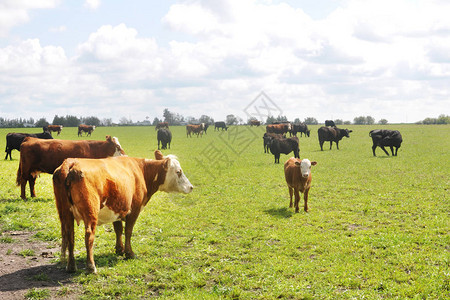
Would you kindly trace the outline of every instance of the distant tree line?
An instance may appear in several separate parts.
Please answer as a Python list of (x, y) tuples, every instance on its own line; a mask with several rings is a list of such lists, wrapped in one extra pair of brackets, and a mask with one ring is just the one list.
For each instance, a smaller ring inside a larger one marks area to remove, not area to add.
[[(93, 116), (85, 117), (78, 117), (71, 115), (61, 116), (55, 115), (51, 123), (43, 117), (36, 121), (32, 118), (26, 119), (27, 118), (7, 119), (0, 117), (0, 128), (42, 127), (51, 124), (56, 125), (62, 125), (65, 127), (76, 127), (81, 124), (100, 126), (112, 126), (117, 125), (121, 126), (152, 125), (154, 126), (160, 122), (167, 122), (170, 126), (205, 123), (212, 125), (216, 121), (211, 117), (206, 115), (202, 115), (198, 118), (192, 117), (185, 117), (180, 114), (172, 112), (167, 107), (163, 112), (163, 119), (155, 117), (151, 123), (148, 116), (145, 121), (138, 122), (134, 122), (130, 119), (123, 117), (119, 120), (119, 124), (114, 124), (111, 118), (107, 118), (101, 120), (97, 117)], [(336, 125), (371, 125), (375, 124), (375, 119), (370, 116), (360, 116), (354, 118), (353, 122), (340, 119), (333, 120)], [(437, 118), (427, 118), (415, 124), (450, 124), (450, 116), (442, 114)], [(234, 125), (249, 124), (251, 120), (256, 118), (249, 118), (245, 124), (243, 119), (230, 113), (224, 120), (227, 125)], [(278, 122), (288, 122), (287, 116), (280, 115), (276, 117), (272, 116), (267, 117), (265, 124), (270, 124)], [(306, 117), (302, 122), (299, 117), (294, 119), (293, 123), (304, 123), (310, 125), (318, 125), (319, 121), (313, 117)], [(387, 119), (381, 119), (376, 123), (382, 125), (388, 124)]]
[(438, 118), (427, 118), (423, 120), (416, 123), (417, 124), (423, 124), (428, 125), (439, 124), (437, 125), (446, 124), (450, 124), (450, 116), (448, 115), (441, 114)]

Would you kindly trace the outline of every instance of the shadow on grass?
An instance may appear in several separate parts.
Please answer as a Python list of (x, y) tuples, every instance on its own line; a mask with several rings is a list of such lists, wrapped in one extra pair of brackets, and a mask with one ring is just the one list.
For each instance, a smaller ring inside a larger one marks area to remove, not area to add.
[(36, 202), (52, 202), (55, 200), (52, 198), (44, 198), (34, 197), (36, 198), (29, 197), (28, 196), (26, 200), (24, 200), (19, 197), (15, 198), (0, 198), (0, 203), (10, 203), (29, 202), (29, 203)]
[(273, 208), (263, 211), (266, 213), (278, 218), (291, 218), (293, 215), (293, 211), (292, 209), (287, 207), (282, 207), (284, 208)]

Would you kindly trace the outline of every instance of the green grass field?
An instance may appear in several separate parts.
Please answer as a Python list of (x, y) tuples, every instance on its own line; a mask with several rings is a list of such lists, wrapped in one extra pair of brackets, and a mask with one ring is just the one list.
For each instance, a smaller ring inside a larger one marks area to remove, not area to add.
[[(76, 256), (79, 270), (72, 278), (82, 286), (80, 297), (88, 299), (130, 299), (156, 297), (176, 299), (272, 299), (276, 298), (307, 299), (446, 299), (450, 298), (449, 231), (450, 126), (396, 125), (350, 126), (353, 132), (340, 142), (340, 150), (329, 150), (328, 142), (320, 152), (316, 126), (311, 126), (311, 138), (300, 138), (300, 157), (317, 161), (319, 165), (312, 167), (313, 178), (309, 201), (309, 213), (294, 213), (289, 207), (289, 196), (283, 173), (283, 164), (291, 155), (281, 155), (280, 164), (274, 164), (273, 155), (263, 153), (263, 127), (232, 126), (228, 132), (214, 132), (213, 127), (201, 138), (186, 138), (185, 127), (172, 127), (173, 139), (171, 149), (162, 153), (177, 155), (186, 174), (196, 189), (189, 195), (156, 193), (141, 214), (135, 227), (132, 244), (138, 260), (125, 260), (114, 255), (114, 233), (111, 225), (100, 226), (96, 235), (94, 253), (99, 275), (85, 274), (84, 226), (78, 226), (76, 233)], [(14, 184), (20, 153), (14, 150), (13, 161), (0, 159), (0, 232), (27, 230), (35, 232), (38, 238), (49, 241), (60, 240), (59, 222), (53, 198), (51, 175), (42, 174), (36, 184), (37, 199), (20, 200), (20, 188)], [(90, 139), (104, 139), (105, 135), (117, 136), (128, 156), (152, 158), (157, 145), (155, 127), (100, 127), (95, 130)], [(403, 136), (403, 144), (397, 157), (388, 157), (378, 147), (376, 157), (372, 157), (370, 130), (375, 128), (399, 129)], [(38, 132), (40, 129), (0, 129), (0, 148), (4, 149), (6, 132)], [(76, 128), (63, 128), (62, 139), (78, 139)], [(11, 243), (6, 237), (0, 241)]]

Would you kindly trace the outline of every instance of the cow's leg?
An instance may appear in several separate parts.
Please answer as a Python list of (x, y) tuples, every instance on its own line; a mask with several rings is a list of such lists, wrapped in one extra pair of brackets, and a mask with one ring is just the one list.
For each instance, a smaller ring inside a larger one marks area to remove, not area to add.
[(66, 247), (68, 247), (68, 257), (66, 269), (69, 272), (74, 272), (77, 270), (74, 255), (74, 219), (73, 215), (69, 210), (66, 216), (67, 220), (63, 222), (66, 224), (62, 230), (64, 230), (63, 237), (61, 254), (63, 260), (65, 257)]
[(394, 155), (395, 157), (394, 150), (393, 146), (390, 146), (390, 149), (393, 157)]
[(125, 224), (125, 257), (128, 259), (132, 259), (136, 258), (136, 256), (132, 250), (131, 243), (131, 239), (133, 228), (137, 219), (137, 215), (136, 215), (132, 213), (127, 216)]
[(113, 224), (116, 236), (116, 243), (115, 250), (117, 255), (123, 255), (124, 253), (124, 246), (122, 240), (123, 229), (123, 225), (121, 220), (114, 222), (113, 223)]
[(307, 188), (304, 192), (304, 211), (307, 212), (308, 212), (308, 198), (309, 188)]
[(332, 141), (330, 141), (330, 151), (332, 148)]
[(293, 189), (290, 187), (288, 187), (289, 191), (290, 198), (290, 202), (289, 207), (292, 208), (293, 206), (293, 200), (292, 202), (293, 198)]
[(29, 182), (30, 193), (31, 197), (36, 197), (35, 191), (35, 187), (36, 177), (30, 176), (32, 177), (30, 177), (28, 182)]
[(395, 147), (395, 156), (397, 156), (398, 150), (399, 147)]
[(380, 146), (381, 149), (385, 152), (388, 157), (389, 155), (389, 154), (385, 148), (383, 147), (385, 146)]
[(372, 147), (373, 155), (374, 156), (376, 156), (375, 151), (375, 150), (377, 146), (375, 143)]
[(319, 144), (320, 144), (321, 151), (323, 151), (323, 147), (324, 141), (320, 140), (319, 140)]
[(339, 141), (334, 142), (336, 143), (336, 147), (338, 151), (339, 149), (339, 145), (338, 147)]
[(160, 150), (160, 140), (158, 140), (158, 150)]
[(93, 254), (93, 245), (95, 237), (95, 233), (96, 225), (97, 224), (88, 222), (85, 225), (85, 241), (87, 256), (87, 268), (88, 272), (96, 274), (97, 270), (95, 264)]
[(295, 199), (294, 208), (295, 206), (295, 213), (298, 213), (299, 211), (299, 204), (300, 196), (299, 191), (298, 189), (294, 189)]

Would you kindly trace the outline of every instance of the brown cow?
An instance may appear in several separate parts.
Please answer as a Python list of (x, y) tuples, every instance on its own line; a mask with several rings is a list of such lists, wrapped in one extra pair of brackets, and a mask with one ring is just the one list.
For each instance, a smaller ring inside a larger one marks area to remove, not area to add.
[(191, 133), (197, 134), (197, 138), (200, 134), (201, 137), (205, 129), (205, 124), (203, 123), (200, 124), (196, 125), (186, 125), (186, 129), (187, 137), (191, 137)]
[(249, 121), (249, 125), (252, 126), (260, 126), (261, 124), (262, 123), (258, 120), (255, 120), (253, 119)]
[(95, 129), (96, 126), (90, 125), (89, 125), (82, 124), (78, 126), (78, 136), (82, 136), (82, 133), (85, 132), (86, 132), (86, 136), (91, 136), (91, 134)]
[(25, 189), (28, 180), (32, 198), (36, 196), (34, 187), (37, 176), (42, 172), (52, 174), (57, 167), (67, 158), (72, 157), (97, 158), (103, 158), (111, 156), (126, 155), (116, 137), (106, 136), (106, 141), (99, 141), (85, 140), (79, 141), (52, 139), (53, 140), (44, 140), (35, 138), (27, 137), (22, 144), (20, 148), (20, 160), (17, 175), (16, 184), (21, 186), (21, 198), (26, 200)]
[[(56, 170), (53, 176), (54, 193), (61, 224), (62, 242), (61, 259), (65, 260), (67, 247), (69, 254), (67, 264), (67, 271), (72, 272), (76, 271), (76, 265), (74, 257), (74, 219), (79, 224), (82, 220), (85, 226), (85, 240), (87, 256), (87, 270), (93, 273), (97, 272), (93, 256), (93, 245), (96, 227), (105, 223), (113, 223), (116, 236), (115, 252), (119, 255), (125, 254), (126, 258), (136, 258), (131, 246), (131, 237), (134, 225), (141, 211), (155, 192), (159, 191), (189, 193), (193, 190), (193, 186), (184, 174), (178, 161), (174, 156), (163, 157), (160, 151), (156, 149), (155, 154), (156, 160), (127, 157), (116, 157), (101, 159), (91, 159), (69, 158)], [(122, 241), (123, 225), (121, 221), (125, 221), (125, 248)]]
[(292, 128), (291, 123), (283, 123), (279, 124), (270, 124), (266, 126), (266, 132), (269, 133), (285, 134), (290, 131), (291, 131)]
[(304, 194), (304, 211), (307, 212), (308, 208), (307, 203), (309, 190), (311, 186), (312, 175), (311, 174), (311, 167), (318, 163), (314, 161), (311, 162), (307, 159), (301, 160), (293, 157), (285, 162), (284, 169), (286, 182), (288, 186), (289, 190), (290, 198), (290, 206), (292, 209), (293, 205), (292, 198), (295, 193), (295, 212), (298, 213), (299, 209), (300, 192)]
[(44, 126), (43, 129), (45, 131), (53, 132), (57, 132), (57, 135), (60, 135), (61, 132), (63, 127), (62, 125), (46, 125), (48, 126)]

